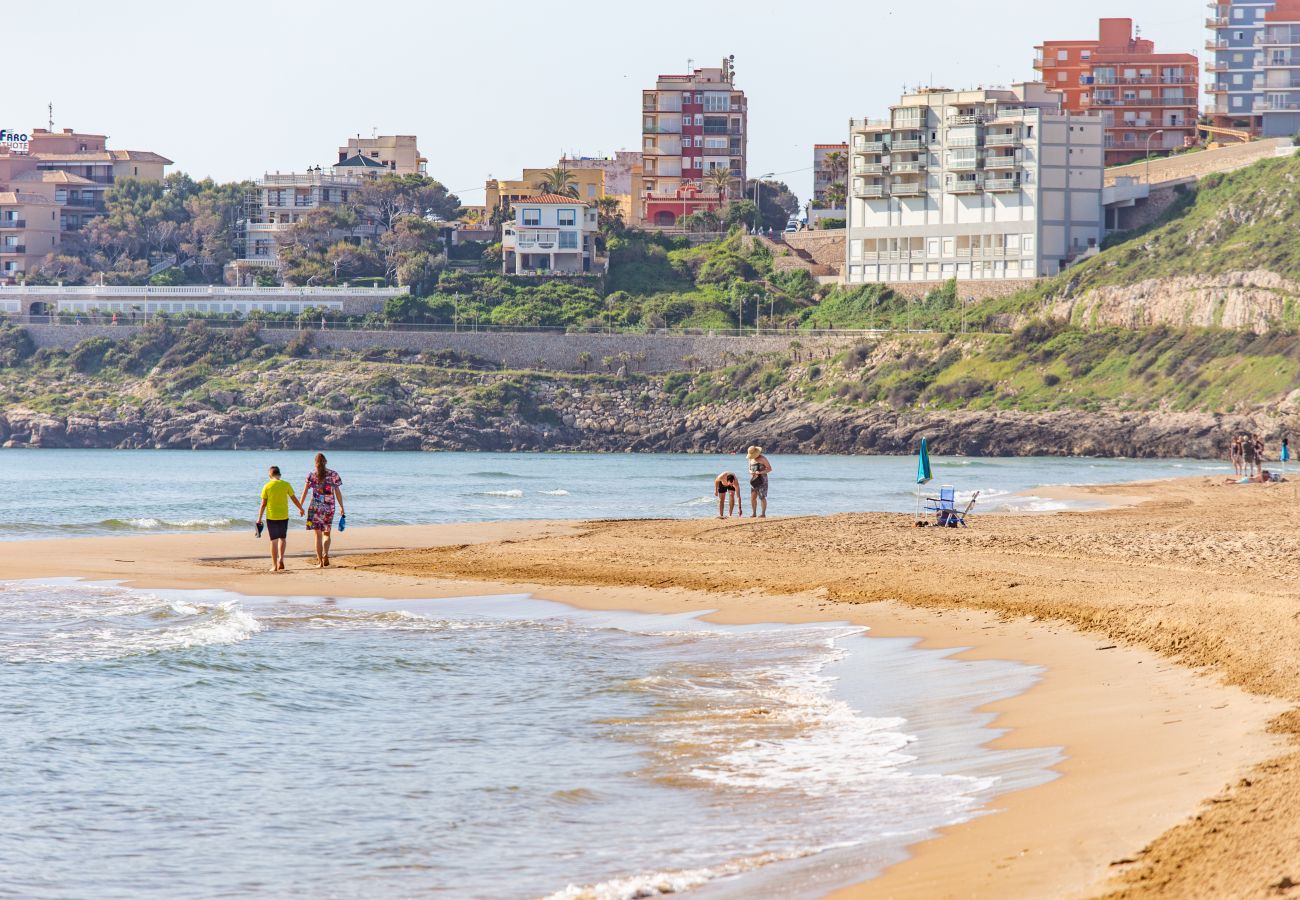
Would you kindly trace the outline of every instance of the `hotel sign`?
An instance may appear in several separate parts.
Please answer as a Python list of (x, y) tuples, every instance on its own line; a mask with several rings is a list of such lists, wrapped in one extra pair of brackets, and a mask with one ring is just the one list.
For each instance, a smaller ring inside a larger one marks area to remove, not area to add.
[(0, 129), (0, 148), (7, 148), (10, 152), (26, 154), (29, 150), (29, 135), (25, 133), (16, 132), (5, 129)]

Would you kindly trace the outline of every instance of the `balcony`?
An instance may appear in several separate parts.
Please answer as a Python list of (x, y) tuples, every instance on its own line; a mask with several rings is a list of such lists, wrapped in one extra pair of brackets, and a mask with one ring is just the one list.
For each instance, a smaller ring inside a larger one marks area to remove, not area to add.
[(1005, 155), (1001, 156), (990, 156), (985, 159), (984, 168), (991, 170), (1001, 170), (1012, 169), (1018, 166), (1019, 162), (1014, 155)]
[(1220, 16), (1218, 17), (1207, 17), (1205, 21), (1205, 28), (1210, 29), (1225, 28), (1230, 26), (1230, 21), (1228, 17)]
[(1256, 101), (1253, 107), (1253, 112), (1258, 113), (1293, 112), (1300, 111), (1300, 100), (1282, 101), (1266, 99), (1264, 100)]
[(887, 196), (886, 186), (881, 184), (865, 185), (855, 187), (853, 193), (856, 198), (863, 199), (878, 199)]
[(948, 127), (957, 127), (984, 124), (989, 118), (986, 114), (958, 115), (949, 117), (946, 123)]
[(21, 230), (26, 228), (27, 224), (26, 220), (17, 219), (19, 220), (0, 220), (0, 229), (7, 230)]
[(0, 245), (0, 255), (25, 255), (27, 251), (26, 245)]
[(914, 161), (894, 162), (892, 165), (892, 171), (897, 174), (914, 174), (919, 173), (926, 168), (925, 163), (919, 160)]
[(921, 140), (910, 140), (896, 141), (891, 144), (891, 149), (896, 152), (919, 151), (925, 147), (925, 142)]
[(989, 179), (985, 181), (984, 186), (985, 192), (995, 193), (1012, 192), (1020, 190), (1020, 183), (1018, 178), (999, 178), (997, 179)]
[(1035, 68), (1044, 69), (1057, 67), (1058, 61), (1054, 59), (1042, 57), (1035, 59), (1034, 66)]
[(997, 147), (1016, 146), (1021, 143), (1021, 138), (1019, 134), (988, 134), (985, 138), (985, 145), (989, 147)]
[(864, 141), (855, 145), (854, 150), (865, 153), (880, 153), (884, 151), (886, 145), (881, 141)]
[(979, 193), (982, 189), (982, 184), (979, 180), (967, 179), (965, 180), (958, 180), (950, 183), (947, 189), (949, 194), (972, 194)]
[(673, 125), (659, 125), (643, 127), (643, 134), (671, 134), (676, 135), (681, 133), (681, 125), (680, 123)]
[(1300, 46), (1300, 30), (1273, 30), (1262, 32), (1256, 35), (1254, 43), (1258, 46)]
[(868, 163), (866, 164), (860, 164), (854, 167), (853, 174), (858, 175), (878, 175), (883, 174), (887, 167), (882, 163)]
[(1231, 67), (1228, 63), (1211, 61), (1206, 63), (1204, 68), (1207, 73), (1214, 73), (1227, 72), (1231, 71)]
[(1196, 105), (1196, 96), (1168, 97), (1136, 98), (1099, 98), (1094, 96), (1082, 104), (1086, 107), (1102, 107), (1106, 108), (1121, 107), (1190, 107)]
[(890, 195), (897, 197), (915, 197), (924, 195), (926, 192), (925, 185), (920, 182), (910, 182), (906, 183), (896, 183), (890, 186)]
[(969, 158), (950, 158), (947, 167), (952, 170), (959, 171), (968, 170), (974, 170), (978, 168), (979, 164), (978, 158), (973, 157)]
[(1205, 44), (1205, 49), (1208, 51), (1221, 51), (1229, 49), (1231, 45), (1229, 41), (1225, 39), (1218, 40), (1207, 40)]
[(1105, 77), (1094, 77), (1092, 81), (1086, 83), (1098, 86), (1123, 85), (1188, 86), (1197, 84), (1199, 80), (1198, 76), (1194, 73), (1174, 76), (1143, 76), (1125, 77), (1121, 76)]

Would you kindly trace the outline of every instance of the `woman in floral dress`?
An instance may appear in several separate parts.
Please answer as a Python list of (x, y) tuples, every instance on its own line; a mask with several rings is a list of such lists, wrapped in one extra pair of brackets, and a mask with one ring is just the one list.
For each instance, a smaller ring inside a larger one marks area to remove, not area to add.
[(326, 457), (319, 452), (314, 458), (315, 468), (308, 476), (302, 492), (303, 496), (311, 495), (306, 518), (306, 527), (315, 533), (317, 567), (328, 567), (333, 523), (336, 506), (340, 516), (345, 515), (343, 495), (341, 489), (341, 478), (337, 472), (326, 467)]

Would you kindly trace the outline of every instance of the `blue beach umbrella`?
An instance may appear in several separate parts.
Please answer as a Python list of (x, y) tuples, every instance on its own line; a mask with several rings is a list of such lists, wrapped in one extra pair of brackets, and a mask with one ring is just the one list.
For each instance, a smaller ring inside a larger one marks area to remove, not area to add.
[(928, 443), (926, 438), (922, 437), (919, 450), (918, 459), (917, 475), (916, 484), (921, 485), (926, 484), (932, 480), (932, 473), (928, 450)]

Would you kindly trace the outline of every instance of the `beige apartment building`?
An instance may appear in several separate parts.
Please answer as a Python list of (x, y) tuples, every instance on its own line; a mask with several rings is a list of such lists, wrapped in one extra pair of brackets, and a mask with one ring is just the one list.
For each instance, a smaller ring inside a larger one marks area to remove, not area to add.
[[(104, 193), (120, 179), (162, 180), (171, 160), (150, 151), (115, 150), (107, 147), (106, 136), (65, 130), (34, 129), (25, 145), (6, 144), (0, 147), (0, 195), (7, 200), (0, 212), (0, 280), (13, 282), (34, 269), (46, 255), (56, 248), (62, 234), (78, 230), (105, 212)], [(54, 223), (53, 238), (48, 232), (49, 221)]]
[(357, 135), (338, 148), (338, 162), (342, 163), (352, 157), (360, 156), (377, 162), (388, 171), (398, 175), (427, 175), (427, 159), (419, 151), (417, 137), (413, 135), (385, 135), (366, 138)]

